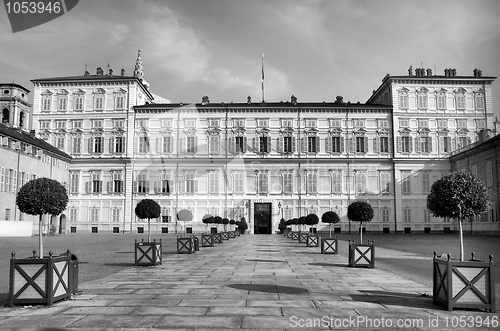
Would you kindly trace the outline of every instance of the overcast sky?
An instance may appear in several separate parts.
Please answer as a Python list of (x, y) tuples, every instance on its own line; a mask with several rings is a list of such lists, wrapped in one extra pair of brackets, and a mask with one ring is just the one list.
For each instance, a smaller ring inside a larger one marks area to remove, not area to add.
[[(14, 34), (8, 22), (5, 7), (0, 9), (0, 82), (15, 82), (33, 90), (31, 79), (84, 74), (86, 64), (93, 75), (97, 66), (106, 69), (108, 63), (117, 75), (123, 67), (130, 76), (133, 72), (138, 48), (142, 50), (144, 73), (154, 93), (176, 102), (201, 102), (201, 97), (207, 94), (212, 102), (245, 102), (248, 95), (255, 101), (261, 100), (261, 60), (264, 53), (266, 101), (287, 101), (293, 93), (301, 101), (333, 101), (337, 95), (343, 95), (344, 101), (365, 102), (387, 73), (394, 75), (407, 75), (408, 66), (430, 68), (442, 76), (445, 68), (457, 68), (457, 75), (471, 75), (474, 68), (480, 68), (485, 76), (500, 76), (500, 0), (426, 0), (412, 1), (390, 0), (200, 0), (139, 1), (123, 0), (81, 0), (73, 10), (51, 22)], [(494, 82), (494, 107), (500, 108), (500, 81)]]

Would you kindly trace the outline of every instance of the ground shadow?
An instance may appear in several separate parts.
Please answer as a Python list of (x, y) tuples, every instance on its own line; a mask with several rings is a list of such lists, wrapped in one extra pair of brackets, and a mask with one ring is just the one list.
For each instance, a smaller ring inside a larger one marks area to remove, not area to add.
[(289, 261), (281, 260), (275, 260), (259, 259), (247, 259), (244, 261), (256, 262), (260, 262), (277, 263), (286, 263)]
[(133, 254), (136, 252), (130, 252), (124, 251), (120, 252), (118, 251), (114, 253), (121, 254)]
[(278, 293), (283, 294), (307, 294), (307, 290), (303, 288), (287, 286), (259, 284), (231, 284), (226, 286), (233, 288), (247, 291), (252, 292)]
[(355, 295), (350, 295), (353, 301), (376, 303), (383, 305), (393, 305), (407, 307), (420, 308), (424, 308), (441, 309), (442, 307), (438, 305), (433, 302), (432, 295), (430, 296), (426, 293), (419, 294), (383, 291), (365, 290), (359, 290), (365, 294)]
[(334, 263), (319, 263), (315, 262), (317, 263), (309, 263), (309, 265), (317, 266), (332, 267), (346, 267), (350, 266), (348, 264)]
[(107, 263), (103, 265), (108, 266), (125, 267), (131, 267), (135, 266), (135, 263)]
[(8, 303), (9, 293), (0, 293), (0, 307), (8, 306)]

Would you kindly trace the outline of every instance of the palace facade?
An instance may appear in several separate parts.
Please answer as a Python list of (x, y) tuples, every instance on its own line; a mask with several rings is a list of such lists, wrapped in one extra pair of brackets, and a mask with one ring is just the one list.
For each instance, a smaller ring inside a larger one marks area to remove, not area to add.
[[(456, 229), (452, 221), (433, 218), (426, 208), (426, 197), (433, 182), (450, 171), (449, 155), (452, 151), (494, 133), (491, 85), (496, 77), (484, 77), (477, 68), (471, 76), (457, 76), (455, 69), (446, 69), (444, 75), (434, 75), (430, 69), (409, 69), (407, 76), (386, 76), (365, 104), (345, 102), (340, 96), (331, 102), (300, 102), (294, 95), (286, 102), (253, 102), (250, 97), (243, 103), (211, 103), (207, 95), (195, 104), (171, 103), (152, 94), (143, 72), (139, 52), (133, 76), (118, 75), (98, 69), (95, 75), (34, 79), (33, 125), (38, 136), (72, 156), (68, 181), (70, 200), (67, 211), (69, 232), (142, 232), (147, 225), (133, 214), (136, 203), (145, 198), (155, 199), (162, 207), (162, 216), (152, 223), (152, 231), (161, 232), (206, 231), (207, 227), (201, 220), (207, 214), (238, 220), (245, 216), (251, 233), (275, 233), (281, 218), (288, 219), (315, 213), (319, 216), (330, 209), (342, 216), (336, 231), (357, 231), (357, 224), (351, 224), (346, 218), (347, 206), (354, 200), (367, 200), (375, 210), (375, 216), (366, 231), (400, 232), (405, 231), (439, 232)], [(498, 231), (498, 210), (493, 206), (485, 224), (485, 231)], [(185, 208), (194, 215), (191, 221), (178, 220), (176, 214)]]

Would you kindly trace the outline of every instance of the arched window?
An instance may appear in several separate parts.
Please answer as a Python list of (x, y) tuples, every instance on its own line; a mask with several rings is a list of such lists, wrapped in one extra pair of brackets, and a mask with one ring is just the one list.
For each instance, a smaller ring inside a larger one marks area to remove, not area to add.
[(25, 115), (24, 112), (20, 112), (19, 117), (19, 127), (22, 128), (23, 128)]

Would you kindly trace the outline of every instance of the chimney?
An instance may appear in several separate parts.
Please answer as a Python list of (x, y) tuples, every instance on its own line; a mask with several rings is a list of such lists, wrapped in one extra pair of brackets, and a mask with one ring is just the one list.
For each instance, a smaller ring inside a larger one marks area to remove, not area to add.
[(411, 65), (408, 70), (408, 73), (410, 77), (413, 76), (413, 69)]
[(293, 94), (291, 97), (291, 103), (295, 105), (297, 104), (297, 99)]
[(247, 104), (251, 104), (251, 96), (248, 96), (247, 99)]
[(426, 70), (427, 74), (428, 77), (432, 76), (432, 69), (429, 68)]
[(31, 137), (35, 137), (36, 135), (35, 130), (33, 129), (29, 131), (31, 132), (29, 133)]
[(207, 96), (203, 96), (202, 99), (202, 105), (207, 105), (209, 102), (209, 97)]
[(110, 76), (114, 75), (113, 74), (113, 69), (109, 69), (108, 74)]
[(121, 76), (125, 76), (125, 69), (121, 69)]
[(103, 69), (100, 67), (99, 66), (96, 70), (97, 75), (103, 75)]
[(456, 69), (454, 68), (450, 70), (452, 71), (452, 77), (456, 77)]

